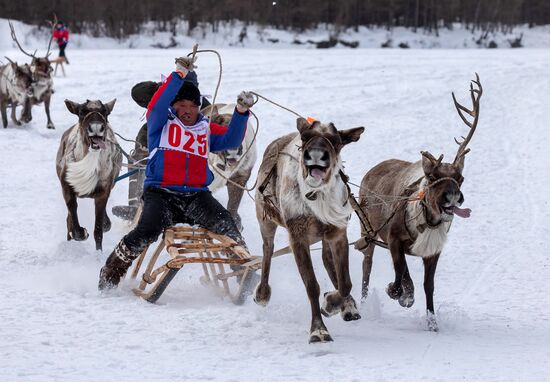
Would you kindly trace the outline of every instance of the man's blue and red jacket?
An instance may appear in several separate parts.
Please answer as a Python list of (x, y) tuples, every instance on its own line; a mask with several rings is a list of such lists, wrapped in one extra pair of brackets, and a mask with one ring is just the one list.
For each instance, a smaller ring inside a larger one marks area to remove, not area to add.
[[(176, 115), (175, 110), (169, 106), (185, 81), (177, 73), (173, 72), (156, 92), (149, 103), (147, 112), (148, 146), (149, 152), (153, 154), (147, 164), (144, 188), (153, 187), (161, 187), (180, 192), (194, 192), (208, 189), (208, 185), (213, 181), (214, 176), (208, 165), (208, 158), (179, 151), (159, 148), (160, 141), (163, 128), (168, 122), (169, 113)], [(242, 142), (245, 134), (249, 113), (241, 114), (235, 109), (228, 127), (223, 126), (212, 123), (208, 139), (209, 145), (208, 150), (214, 152), (237, 148)], [(198, 121), (207, 120), (204, 115), (199, 114)]]

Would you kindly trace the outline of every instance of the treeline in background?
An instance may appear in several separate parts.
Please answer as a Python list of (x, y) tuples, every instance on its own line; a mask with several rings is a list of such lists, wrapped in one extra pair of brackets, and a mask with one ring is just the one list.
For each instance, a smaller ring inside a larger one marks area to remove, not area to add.
[(452, 28), (454, 23), (460, 23), (473, 32), (511, 31), (513, 27), (520, 24), (537, 25), (550, 24), (550, 0), (275, 0), (84, 0), (0, 0), (0, 17), (13, 19), (36, 25), (47, 26), (46, 20), (51, 20), (54, 13), (69, 26), (72, 32), (120, 38), (140, 32), (146, 22), (151, 22), (158, 31), (171, 31), (175, 34), (177, 25), (185, 19), (189, 35), (196, 26), (209, 27), (215, 33), (221, 24), (238, 20), (246, 23), (300, 31), (321, 26), (329, 26), (336, 29), (357, 28), (361, 26), (391, 28), (400, 26), (419, 31), (438, 34), (440, 28)]

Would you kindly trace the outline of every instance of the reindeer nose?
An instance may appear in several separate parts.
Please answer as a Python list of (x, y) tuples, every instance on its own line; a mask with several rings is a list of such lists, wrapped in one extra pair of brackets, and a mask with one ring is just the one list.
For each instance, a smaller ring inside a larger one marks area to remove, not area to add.
[(459, 190), (450, 190), (452, 191), (447, 191), (445, 194), (445, 198), (448, 203), (452, 205), (455, 204), (460, 205), (463, 203), (464, 199), (462, 192)]
[(327, 151), (317, 148), (313, 148), (305, 150), (304, 155), (304, 159), (307, 165), (320, 165), (327, 166), (326, 162), (328, 161), (329, 157), (329, 155)]

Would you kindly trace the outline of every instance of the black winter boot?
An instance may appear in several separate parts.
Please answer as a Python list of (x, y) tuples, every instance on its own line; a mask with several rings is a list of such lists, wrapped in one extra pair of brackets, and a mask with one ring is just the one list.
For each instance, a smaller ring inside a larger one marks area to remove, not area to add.
[(101, 291), (108, 289), (112, 289), (116, 288), (132, 263), (138, 256), (139, 254), (132, 253), (125, 244), (122, 239), (117, 245), (106, 261), (106, 264), (101, 268), (98, 289)]

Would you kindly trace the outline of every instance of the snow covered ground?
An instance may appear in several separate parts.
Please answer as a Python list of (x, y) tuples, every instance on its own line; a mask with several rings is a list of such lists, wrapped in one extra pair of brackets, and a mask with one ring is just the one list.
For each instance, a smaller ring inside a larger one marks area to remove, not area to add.
[[(336, 316), (325, 321), (335, 341), (329, 344), (308, 345), (310, 310), (305, 291), (291, 255), (274, 260), (271, 274), (272, 300), (265, 309), (249, 300), (240, 308), (222, 300), (199, 284), (200, 266), (184, 268), (155, 306), (134, 297), (130, 280), (110, 295), (100, 295), (97, 290), (98, 272), (112, 248), (128, 230), (128, 225), (113, 217), (113, 229), (104, 236), (104, 253), (95, 252), (94, 242), (65, 242), (66, 211), (55, 171), (55, 155), (62, 133), (77, 120), (66, 108), (62, 100), (118, 99), (110, 119), (115, 131), (132, 138), (140, 128), (143, 111), (130, 99), (130, 89), (137, 81), (157, 79), (171, 71), (174, 57), (188, 51), (140, 50), (68, 50), (67, 77), (56, 77), (51, 114), (57, 130), (47, 130), (43, 108), (35, 107), (30, 125), (0, 129), (0, 330), (0, 380), (5, 381), (157, 380), (284, 381), (549, 381), (550, 335), (550, 295), (545, 290), (550, 271), (548, 232), (550, 216), (549, 196), (550, 94), (550, 50), (248, 50), (221, 50), (224, 66), (220, 101), (232, 101), (241, 89), (252, 89), (301, 113), (335, 123), (338, 128), (367, 126), (360, 141), (342, 150), (347, 172), (356, 184), (375, 163), (388, 158), (419, 159), (421, 149), (452, 159), (457, 149), (453, 139), (466, 131), (453, 106), (450, 91), (468, 105), (467, 85), (477, 70), (484, 87), (479, 125), (471, 143), (464, 173), (465, 206), (473, 210), (471, 219), (456, 219), (436, 274), (435, 304), (441, 330), (438, 334), (425, 331), (422, 262), (417, 258), (407, 258), (417, 292), (415, 306), (406, 310), (387, 297), (383, 289), (394, 276), (390, 256), (385, 250), (376, 249), (371, 286), (375, 289), (361, 309), (363, 319), (349, 323)], [(276, 137), (295, 130), (295, 117), (264, 101), (253, 107), (260, 119), (259, 153)], [(247, 241), (254, 254), (261, 254), (261, 242), (252, 201), (245, 195), (241, 208)], [(203, 93), (212, 94), (218, 71), (215, 57), (206, 55), (199, 57), (199, 79)], [(359, 300), (362, 254), (351, 249), (350, 262), (354, 296)], [(91, 232), (93, 221), (92, 201), (79, 199), (81, 222)], [(332, 289), (317, 250), (313, 258), (322, 292)], [(126, 201), (127, 182), (118, 183), (107, 207)], [(359, 237), (359, 222), (354, 217), (348, 230), (350, 241)], [(278, 232), (276, 248), (287, 245), (286, 234)], [(21, 62), (25, 60), (17, 51), (5, 51)], [(216, 194), (225, 203), (226, 194)], [(128, 150), (132, 144), (120, 142)]]

